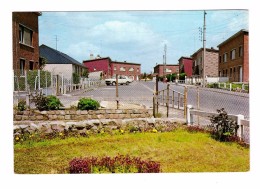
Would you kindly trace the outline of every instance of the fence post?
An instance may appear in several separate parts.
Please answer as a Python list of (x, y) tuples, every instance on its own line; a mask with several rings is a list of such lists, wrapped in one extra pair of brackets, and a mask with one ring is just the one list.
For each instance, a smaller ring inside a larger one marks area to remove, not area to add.
[(224, 83), (224, 87), (226, 90), (226, 83)]
[(40, 70), (38, 70), (38, 89), (39, 91), (41, 87), (40, 86)]
[(230, 91), (232, 91), (232, 83), (230, 83)]
[(170, 84), (167, 84), (167, 92), (166, 96), (167, 94), (166, 100), (167, 100), (166, 104), (167, 110), (167, 119), (169, 116), (169, 88)]
[(57, 73), (56, 78), (56, 96), (60, 95), (59, 94), (59, 75)]
[(243, 82), (242, 87), (243, 92), (245, 90), (245, 86)]
[(156, 92), (156, 111), (157, 115), (159, 112), (159, 108), (158, 95), (158, 87), (159, 83), (158, 85), (159, 81), (159, 77), (160, 76), (156, 75), (156, 86), (155, 84)]
[(26, 94), (26, 105), (30, 110), (30, 95), (28, 94)]
[(244, 115), (239, 114), (238, 116), (237, 114), (237, 123), (239, 127), (238, 126), (237, 135), (241, 140), (243, 137), (244, 129), (243, 131), (244, 128), (242, 124), (241, 126), (241, 120), (244, 119)]
[(187, 86), (185, 86), (184, 91), (184, 118), (186, 116), (187, 110), (187, 93), (188, 89)]
[(220, 83), (218, 83), (218, 88), (220, 88)]
[(187, 109), (186, 122), (188, 126), (193, 125), (193, 116), (190, 111), (192, 109), (193, 109), (192, 105), (187, 105)]
[[(199, 111), (200, 107), (200, 100), (199, 91), (199, 87), (197, 87), (197, 108)], [(198, 125), (200, 124), (200, 120), (198, 115), (197, 117)]]
[(27, 76), (27, 70), (25, 70), (25, 91), (28, 91), (28, 87)]
[(116, 99), (117, 109), (119, 109), (119, 105), (118, 92), (118, 74), (116, 74)]

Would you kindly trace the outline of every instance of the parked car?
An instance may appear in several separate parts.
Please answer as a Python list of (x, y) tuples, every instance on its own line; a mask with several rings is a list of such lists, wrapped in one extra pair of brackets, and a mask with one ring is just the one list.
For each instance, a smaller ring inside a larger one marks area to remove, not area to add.
[[(123, 84), (128, 85), (132, 82), (133, 82), (133, 80), (126, 76), (118, 76), (118, 84), (123, 85)], [(115, 76), (109, 79), (105, 79), (106, 86), (107, 85), (116, 85), (116, 78)]]

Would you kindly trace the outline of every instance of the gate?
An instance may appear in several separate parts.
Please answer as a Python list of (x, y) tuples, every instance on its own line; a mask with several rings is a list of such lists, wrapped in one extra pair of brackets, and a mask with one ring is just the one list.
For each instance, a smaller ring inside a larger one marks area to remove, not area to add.
[(186, 116), (187, 108), (187, 87), (184, 87), (184, 93), (179, 92), (169, 88), (170, 84), (168, 84), (166, 89), (165, 89), (158, 91), (154, 94), (153, 101), (153, 112), (154, 116), (159, 113), (158, 112), (159, 106), (163, 106), (166, 107), (166, 114), (167, 118), (169, 117), (169, 113), (170, 109), (174, 109), (183, 110), (184, 114), (184, 118)]

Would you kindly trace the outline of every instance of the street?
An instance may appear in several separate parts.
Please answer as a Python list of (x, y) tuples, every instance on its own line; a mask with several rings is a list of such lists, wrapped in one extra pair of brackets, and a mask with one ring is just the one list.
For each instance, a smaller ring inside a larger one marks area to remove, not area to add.
[[(212, 112), (216, 112), (217, 109), (224, 108), (228, 114), (240, 114), (244, 115), (246, 119), (250, 119), (249, 110), (249, 94), (235, 92), (231, 92), (218, 89), (203, 88), (199, 87), (199, 98), (197, 97), (198, 93), (198, 88), (194, 86), (188, 86), (188, 104), (193, 106), (195, 109), (199, 109), (205, 111)], [(142, 81), (136, 81), (128, 85), (118, 85), (118, 97), (119, 101), (145, 105), (148, 108), (152, 108), (152, 99), (155, 86), (155, 82), (149, 81), (146, 82)], [(91, 97), (97, 100), (102, 101), (112, 101), (116, 100), (116, 86), (103, 86), (90, 91), (86, 92), (69, 97), (62, 96), (61, 99), (64, 102), (70, 99), (77, 100), (82, 97)], [(184, 91), (184, 85), (178, 84), (170, 83), (170, 89), (183, 93)], [(159, 90), (166, 89), (167, 85), (166, 83), (159, 82), (158, 86)]]

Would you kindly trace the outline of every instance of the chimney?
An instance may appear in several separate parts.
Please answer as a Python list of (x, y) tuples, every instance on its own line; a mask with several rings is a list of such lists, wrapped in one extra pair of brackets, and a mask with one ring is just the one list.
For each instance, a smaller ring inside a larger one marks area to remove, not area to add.
[(91, 52), (90, 56), (90, 60), (93, 60), (94, 58), (94, 56)]

